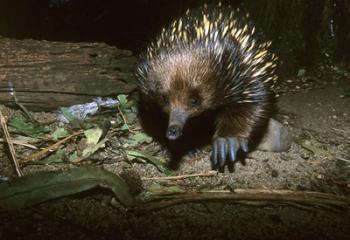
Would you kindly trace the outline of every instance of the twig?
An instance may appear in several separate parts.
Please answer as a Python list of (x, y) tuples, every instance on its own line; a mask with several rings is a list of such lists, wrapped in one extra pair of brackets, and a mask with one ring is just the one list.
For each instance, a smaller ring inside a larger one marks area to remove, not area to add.
[(24, 158), (21, 162), (20, 160), (21, 165), (22, 165), (28, 162), (33, 161), (39, 160), (46, 156), (47, 154), (52, 152), (58, 149), (58, 147), (72, 138), (79, 135), (83, 133), (83, 131), (78, 131), (63, 139), (48, 147), (38, 152), (31, 155), (25, 159)]
[(16, 154), (11, 137), (8, 130), (6, 121), (2, 113), (1, 108), (0, 110), (0, 120), (1, 126), (3, 130), (5, 138), (9, 148), (12, 160), (13, 160), (17, 174), (20, 178), (23, 175), (16, 157)]
[(175, 193), (163, 192), (147, 195), (149, 197), (141, 197), (138, 204), (133, 209), (137, 211), (145, 212), (163, 209), (169, 207), (176, 205), (188, 203), (204, 203), (213, 202), (234, 203), (246, 205), (275, 205), (280, 206), (285, 205), (293, 207), (302, 206), (309, 208), (320, 208), (325, 210), (342, 211), (348, 211), (350, 208), (350, 198), (328, 193), (308, 192), (284, 190), (252, 189), (235, 189), (234, 192), (228, 191), (213, 191), (191, 192), (183, 192)]
[(344, 161), (350, 163), (350, 160), (343, 158), (339, 157), (335, 157), (339, 160)]
[(142, 178), (142, 180), (161, 180), (159, 181), (166, 180), (179, 180), (188, 178), (197, 177), (208, 177), (215, 176), (217, 173), (217, 171), (210, 171), (206, 173), (191, 174), (187, 175), (170, 176), (166, 177), (156, 177), (146, 178)]
[(123, 123), (127, 123), (126, 119), (120, 108), (119, 104), (115, 105), (117, 106), (118, 113), (121, 115), (123, 122)]
[[(120, 105), (118, 104), (116, 105), (117, 107), (118, 112), (121, 116), (124, 124), (127, 124), (127, 121), (125, 116), (120, 108)], [(128, 131), (131, 133), (136, 133), (136, 132), (129, 128), (128, 127)]]

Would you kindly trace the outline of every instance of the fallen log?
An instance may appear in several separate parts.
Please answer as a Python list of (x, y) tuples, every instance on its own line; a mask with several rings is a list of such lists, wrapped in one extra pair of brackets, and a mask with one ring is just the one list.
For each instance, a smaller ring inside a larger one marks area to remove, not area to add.
[(11, 106), (15, 105), (14, 98), (11, 94), (11, 89), (14, 89), (18, 102), (32, 110), (53, 110), (63, 106), (68, 106), (89, 101), (98, 96), (111, 96), (123, 93), (129, 93), (135, 89), (135, 81), (134, 72), (136, 60), (131, 51), (116, 49), (118, 48), (102, 43), (75, 43), (55, 42), (32, 40), (19, 40), (0, 37), (0, 104)]

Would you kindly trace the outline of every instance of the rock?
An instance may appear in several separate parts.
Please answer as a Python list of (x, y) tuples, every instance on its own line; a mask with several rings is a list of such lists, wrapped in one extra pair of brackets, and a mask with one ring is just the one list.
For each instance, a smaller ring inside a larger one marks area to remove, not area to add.
[(293, 141), (292, 135), (287, 126), (284, 125), (280, 123), (274, 119), (270, 119), (267, 130), (259, 145), (257, 146), (257, 150), (276, 152), (281, 152), (286, 151), (290, 148)]

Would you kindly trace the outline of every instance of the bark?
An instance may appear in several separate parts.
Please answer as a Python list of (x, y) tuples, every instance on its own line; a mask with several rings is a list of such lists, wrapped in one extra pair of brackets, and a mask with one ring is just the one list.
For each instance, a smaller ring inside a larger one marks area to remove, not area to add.
[(52, 110), (63, 106), (67, 106), (88, 101), (98, 96), (109, 96), (124, 93), (130, 93), (135, 87), (135, 82), (134, 71), (136, 60), (130, 51), (115, 48), (102, 43), (72, 43), (54, 42), (30, 40), (17, 40), (0, 37), (0, 104), (10, 105), (14, 105), (14, 98), (10, 93), (9, 86), (13, 86), (18, 102), (33, 110)]

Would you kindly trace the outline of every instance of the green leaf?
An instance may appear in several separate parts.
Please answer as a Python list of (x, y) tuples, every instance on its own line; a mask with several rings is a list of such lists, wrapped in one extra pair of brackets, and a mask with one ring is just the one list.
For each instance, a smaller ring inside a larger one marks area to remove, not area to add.
[(80, 157), (73, 155), (70, 156), (70, 160), (73, 162), (77, 159), (82, 160), (86, 159), (92, 155), (98, 150), (105, 147), (105, 142), (109, 139), (104, 139), (100, 141), (99, 141), (103, 133), (102, 129), (98, 127), (94, 128), (92, 128), (84, 131), (84, 134), (86, 138), (86, 145), (82, 152), (82, 153), (81, 157)]
[(161, 160), (153, 156), (137, 151), (126, 151), (128, 157), (135, 157), (143, 159), (152, 164), (161, 172), (168, 176), (171, 175), (173, 175), (173, 172), (164, 166), (164, 165)]
[(82, 154), (82, 158), (85, 159), (92, 155), (93, 154), (98, 150), (105, 147), (105, 143), (107, 140), (108, 139), (103, 139), (103, 140), (96, 144), (90, 145), (89, 145), (83, 150)]
[(69, 157), (69, 161), (73, 162), (78, 159), (79, 159), (77, 151), (73, 152)]
[(60, 109), (64, 117), (70, 122), (71, 122), (77, 119), (69, 110), (69, 108), (65, 107), (61, 107)]
[(40, 160), (38, 161), (36, 161), (32, 164), (46, 164), (59, 163), (63, 163), (66, 156), (66, 153), (64, 149), (58, 149), (57, 151), (48, 157)]
[(128, 145), (131, 146), (136, 146), (144, 143), (148, 143), (152, 142), (152, 138), (145, 134), (141, 132), (139, 132), (137, 133), (132, 135), (127, 141)]
[(29, 112), (24, 105), (18, 102), (16, 102), (17, 106), (23, 111), (23, 114), (26, 119), (32, 123), (37, 124), (38, 124), (38, 123), (33, 116), (32, 113)]
[(55, 140), (57, 140), (61, 138), (65, 137), (69, 135), (68, 131), (64, 128), (57, 128), (52, 134), (52, 138)]
[(127, 109), (128, 111), (132, 111), (132, 107), (136, 106), (135, 105), (134, 101), (130, 100), (124, 105), (123, 104), (123, 108)]
[(121, 94), (117, 96), (118, 102), (119, 100), (119, 104), (122, 108), (123, 107), (127, 104), (127, 96), (123, 94)]
[(22, 117), (15, 117), (10, 119), (8, 124), (15, 132), (24, 134), (31, 137), (37, 137), (46, 133), (50, 131), (48, 127), (44, 126), (42, 126), (31, 123), (26, 122)]
[(132, 112), (129, 112), (124, 114), (128, 124), (131, 124), (136, 120), (137, 116), (136, 114)]
[(92, 128), (84, 131), (84, 134), (87, 140), (87, 143), (88, 145), (97, 144), (103, 133), (103, 130), (101, 128), (97, 127), (96, 128)]
[(41, 172), (14, 179), (13, 181), (0, 183), (0, 211), (16, 210), (61, 197), (72, 195), (92, 189), (99, 186), (100, 187), (109, 188), (124, 206), (131, 206), (135, 203), (127, 185), (121, 177), (105, 170), (100, 168), (86, 167), (81, 167), (64, 171)]
[(121, 126), (121, 130), (125, 131), (129, 130), (129, 125), (125, 123)]

